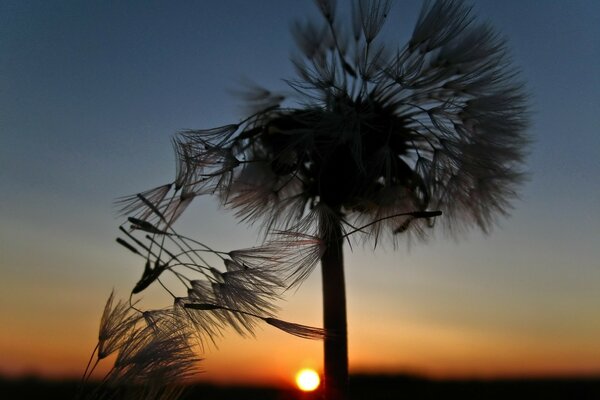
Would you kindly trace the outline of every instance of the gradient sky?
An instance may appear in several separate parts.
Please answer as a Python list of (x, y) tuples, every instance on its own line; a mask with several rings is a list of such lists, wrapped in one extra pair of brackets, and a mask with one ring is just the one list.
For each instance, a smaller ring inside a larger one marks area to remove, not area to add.
[[(119, 222), (111, 205), (114, 198), (172, 181), (175, 167), (169, 136), (183, 128), (206, 128), (239, 121), (243, 115), (240, 101), (232, 94), (246, 78), (271, 88), (285, 88), (281, 78), (292, 77), (290, 23), (296, 18), (317, 14), (311, 1), (280, 0), (256, 1), (105, 2), (2, 0), (0, 8), (0, 375), (39, 374), (48, 377), (79, 376), (95, 344), (100, 313), (113, 286), (124, 298), (141, 274), (141, 263), (114, 242)], [(399, 249), (358, 249), (346, 254), (349, 318), (350, 364), (353, 371), (414, 372), (439, 377), (484, 377), (521, 375), (600, 374), (600, 1), (475, 1), (477, 15), (492, 22), (508, 39), (515, 64), (521, 68), (531, 96), (533, 145), (528, 163), (530, 177), (510, 218), (487, 237), (475, 231), (458, 241), (438, 236), (430, 242)], [(321, 343), (299, 340), (266, 326), (259, 328), (255, 339), (242, 339), (231, 332), (205, 355), (203, 379), (224, 382), (290, 382), (299, 367), (321, 367)], [(256, 234), (209, 198), (196, 201), (179, 224), (179, 230), (225, 250), (256, 244)], [(281, 318), (321, 326), (319, 273), (315, 274), (282, 304)], [(412, 29), (420, 2), (397, 1), (383, 33), (394, 43), (403, 44)], [(148, 302), (160, 305), (160, 295), (146, 294)]]

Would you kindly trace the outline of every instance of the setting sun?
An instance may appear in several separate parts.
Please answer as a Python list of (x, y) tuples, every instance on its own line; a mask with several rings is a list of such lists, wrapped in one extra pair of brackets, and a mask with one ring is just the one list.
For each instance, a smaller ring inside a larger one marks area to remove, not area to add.
[(318, 373), (311, 369), (302, 369), (297, 373), (296, 378), (296, 382), (299, 388), (304, 391), (313, 391), (318, 387), (320, 383), (320, 379)]

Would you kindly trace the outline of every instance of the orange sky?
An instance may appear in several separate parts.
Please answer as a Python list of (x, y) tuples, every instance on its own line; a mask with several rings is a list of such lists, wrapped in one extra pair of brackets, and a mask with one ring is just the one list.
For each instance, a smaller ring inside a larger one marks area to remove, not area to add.
[[(526, 376), (596, 374), (600, 372), (600, 346), (595, 336), (564, 329), (554, 325), (534, 327), (544, 322), (533, 317), (529, 324), (506, 326), (500, 328), (474, 319), (470, 321), (455, 317), (449, 320), (430, 320), (424, 313), (420, 317), (418, 304), (401, 304), (402, 296), (382, 293), (366, 298), (354, 272), (349, 270), (349, 317), (350, 365), (353, 372), (415, 373), (436, 378)], [(21, 302), (10, 308), (3, 307), (0, 341), (0, 373), (15, 376), (34, 374), (52, 378), (79, 377), (94, 346), (103, 299), (85, 296), (85, 290), (77, 287), (34, 286)], [(199, 367), (204, 370), (198, 379), (222, 383), (274, 384), (280, 386), (293, 385), (294, 373), (306, 366), (321, 371), (322, 343), (295, 338), (264, 324), (258, 328), (255, 338), (243, 338), (230, 331), (218, 343), (219, 349), (208, 348)], [(307, 324), (320, 325), (319, 275), (315, 273), (299, 291), (282, 304), (281, 318)], [(373, 282), (386, 287), (386, 276), (380, 275)], [(106, 359), (98, 370), (99, 375), (109, 367)], [(387, 307), (382, 302), (388, 303), (396, 297), (399, 303)], [(50, 300), (43, 302), (33, 301), (35, 295)], [(80, 301), (72, 301), (70, 296), (80, 296)], [(381, 257), (368, 257), (374, 261), (381, 261)], [(356, 268), (356, 262), (350, 262), (352, 268)], [(503, 318), (499, 309), (496, 317)]]

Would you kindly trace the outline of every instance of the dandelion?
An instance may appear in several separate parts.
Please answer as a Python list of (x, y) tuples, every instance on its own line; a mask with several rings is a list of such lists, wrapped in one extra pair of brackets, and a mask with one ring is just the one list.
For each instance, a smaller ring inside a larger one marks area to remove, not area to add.
[(133, 313), (131, 307), (123, 301), (119, 301), (113, 307), (114, 297), (114, 290), (108, 298), (101, 320), (98, 338), (98, 358), (102, 359), (119, 350), (127, 336), (127, 333), (132, 329), (139, 319), (139, 315)]
[(168, 323), (158, 324), (154, 322), (143, 327), (136, 329), (127, 339), (118, 354), (113, 369), (107, 378), (116, 384), (127, 384), (139, 382), (149, 382), (159, 378), (166, 382), (174, 383), (190, 375), (198, 359), (190, 345), (187, 334), (186, 326), (181, 324), (177, 319), (170, 319)]
[[(425, 239), (436, 226), (454, 235), (475, 227), (487, 233), (501, 216), (506, 216), (523, 180), (528, 120), (526, 95), (507, 54), (505, 43), (489, 24), (477, 22), (469, 6), (454, 0), (425, 2), (410, 38), (402, 48), (383, 43), (379, 34), (390, 10), (390, 2), (361, 0), (352, 3), (351, 30), (344, 30), (332, 0), (317, 0), (323, 23), (297, 23), (292, 29), (301, 53), (292, 60), (298, 76), (287, 81), (296, 94), (289, 100), (268, 90), (253, 86), (244, 97), (256, 112), (241, 122), (212, 129), (181, 132), (173, 142), (179, 164), (174, 182), (120, 201), (121, 212), (134, 214), (134, 227), (162, 237), (143, 249), (151, 259), (139, 284), (144, 288), (158, 280), (160, 273), (184, 267), (205, 275), (201, 284), (177, 274), (184, 284), (192, 282), (182, 308), (195, 316), (199, 328), (210, 331), (204, 324), (230, 324), (242, 332), (251, 328), (253, 317), (300, 336), (311, 336), (310, 330), (272, 319), (270, 302), (277, 297), (272, 289), (280, 285), (298, 286), (311, 272), (319, 259), (322, 265), (325, 341), (325, 392), (329, 400), (347, 399), (347, 351), (343, 245), (351, 234), (372, 242), (374, 247), (386, 239), (396, 246), (402, 237)], [(215, 254), (223, 259), (228, 271), (220, 272), (205, 262), (199, 253), (209, 248), (193, 248), (189, 241), (171, 232), (173, 222), (197, 195), (214, 194), (243, 221), (260, 224), (268, 241), (263, 246)], [(179, 245), (180, 251), (163, 258), (168, 241)]]
[[(112, 292), (106, 304), (101, 323), (95, 363), (91, 369), (86, 368), (78, 398), (93, 399), (116, 399), (125, 398), (170, 400), (178, 398), (182, 392), (182, 382), (196, 372), (199, 359), (194, 353), (191, 338), (192, 332), (185, 320), (178, 318), (174, 310), (160, 310), (141, 312), (121, 300), (114, 305), (114, 292)], [(95, 389), (84, 395), (83, 387), (100, 361), (116, 351), (117, 355), (114, 364)]]
[[(132, 295), (138, 294), (157, 282), (173, 296), (174, 304), (169, 315), (187, 323), (202, 349), (207, 342), (216, 344), (215, 339), (221, 336), (224, 327), (230, 327), (242, 335), (253, 335), (256, 322), (261, 321), (299, 337), (308, 338), (321, 338), (325, 336), (322, 329), (280, 320), (274, 317), (278, 309), (275, 304), (287, 286), (286, 282), (296, 275), (302, 277), (313, 269), (324, 250), (323, 241), (312, 235), (289, 232), (273, 232), (271, 240), (260, 246), (226, 252), (215, 250), (202, 243), (178, 234), (170, 227), (166, 231), (147, 221), (129, 216), (130, 230), (120, 227), (129, 240), (118, 238), (117, 242), (135, 254), (145, 259), (142, 276), (132, 291)], [(187, 297), (178, 297), (163, 284), (160, 278), (163, 273), (172, 273), (187, 289)], [(164, 320), (165, 310), (144, 311), (143, 318), (152, 323), (158, 315)], [(137, 238), (136, 232), (146, 233), (145, 238)], [(216, 257), (216, 262), (207, 260), (207, 255)], [(197, 279), (196, 275), (201, 275), (204, 279)], [(302, 280), (296, 276), (295, 281)], [(196, 312), (200, 310), (213, 312)]]
[(209, 303), (199, 303), (189, 302), (184, 304), (185, 308), (202, 312), (206, 311), (215, 312), (224, 312), (262, 320), (272, 326), (285, 332), (304, 339), (323, 339), (330, 334), (324, 330), (325, 329), (285, 321), (276, 318), (264, 316), (241, 310)]

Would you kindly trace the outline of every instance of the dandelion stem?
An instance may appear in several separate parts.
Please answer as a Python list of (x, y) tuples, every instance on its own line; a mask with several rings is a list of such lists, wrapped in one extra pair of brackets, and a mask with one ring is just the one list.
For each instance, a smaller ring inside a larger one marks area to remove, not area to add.
[(325, 392), (325, 398), (329, 400), (342, 400), (348, 398), (348, 367), (346, 302), (343, 255), (343, 237), (341, 223), (334, 227), (332, 226), (326, 241), (326, 250), (321, 258), (322, 272), (323, 304), (324, 330), (329, 334), (325, 337), (324, 346)]

